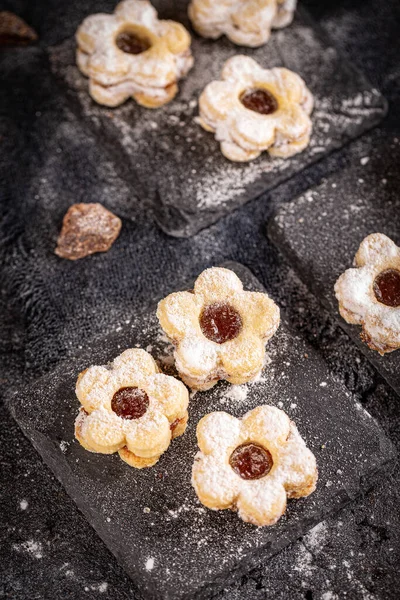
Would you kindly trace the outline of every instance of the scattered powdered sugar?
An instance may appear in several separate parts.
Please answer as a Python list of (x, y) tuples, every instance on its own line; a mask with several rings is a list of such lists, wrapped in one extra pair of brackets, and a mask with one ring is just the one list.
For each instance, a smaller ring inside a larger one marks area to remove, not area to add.
[(66, 440), (61, 440), (60, 444), (60, 448), (63, 454), (65, 454), (68, 448), (70, 442), (64, 441)]
[(246, 400), (248, 392), (248, 388), (247, 385), (231, 385), (221, 397), (221, 402), (228, 400), (232, 400), (236, 403), (242, 402)]
[(155, 560), (153, 557), (149, 557), (146, 562), (145, 565), (146, 570), (149, 571), (153, 570), (155, 562)]
[(315, 554), (321, 551), (328, 540), (329, 534), (327, 523), (324, 520), (309, 531), (303, 538), (303, 542), (305, 546)]
[(333, 592), (331, 591), (327, 591), (323, 593), (321, 597), (321, 600), (339, 600), (339, 596)]
[(30, 554), (35, 558), (40, 560), (43, 556), (43, 550), (41, 542), (36, 541), (32, 540), (27, 541), (19, 544), (13, 544), (13, 549), (18, 552), (24, 552)]
[(311, 552), (301, 543), (297, 546), (297, 554), (296, 554), (294, 570), (298, 571), (307, 577), (311, 577), (315, 568), (313, 565), (313, 557)]

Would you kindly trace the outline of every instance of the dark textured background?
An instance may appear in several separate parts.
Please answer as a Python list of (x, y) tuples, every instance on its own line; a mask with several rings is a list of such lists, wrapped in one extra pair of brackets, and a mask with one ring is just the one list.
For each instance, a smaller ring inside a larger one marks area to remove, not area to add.
[[(300, 283), (278, 251), (266, 240), (265, 226), (275, 208), (327, 177), (338, 180), (342, 169), (392, 144), (391, 152), (383, 152), (391, 179), (399, 181), (400, 146), (394, 140), (399, 135), (399, 47), (400, 7), (398, 1), (303, 2), (328, 31), (341, 51), (354, 62), (389, 99), (389, 115), (381, 127), (276, 189), (269, 198), (259, 198), (188, 241), (169, 238), (158, 230), (144, 210), (138, 209), (136, 221), (124, 221), (122, 234), (110, 253), (93, 257), (74, 264), (61, 261), (51, 254), (63, 214), (70, 202), (86, 200), (112, 201), (114, 196), (129, 193), (123, 179), (87, 132), (72, 131), (58, 119), (63, 108), (55, 99), (51, 82), (46, 77), (46, 58), (41, 49), (13, 50), (2, 54), (0, 69), (0, 152), (2, 220), (1, 375), (5, 389), (26, 382), (86, 342), (94, 334), (116, 328), (139, 308), (200, 272), (204, 267), (234, 258), (251, 268), (290, 317), (292, 323), (322, 354), (333, 372), (381, 423), (394, 444), (400, 447), (400, 402), (349, 339)], [(47, 598), (133, 598), (135, 588), (21, 433), (2, 406), (0, 503), (1, 507), (0, 596), (27, 600)], [(374, 490), (335, 517), (329, 520), (224, 593), (231, 600), (254, 598), (334, 600), (338, 598), (398, 598), (400, 547), (400, 471), (396, 470), (386, 485)], [(0, 3), (1, 7), (15, 10), (39, 31), (42, 49), (71, 35), (84, 15), (111, 7), (112, 2), (34, 2), (14, 1)], [(28, 286), (21, 276), (23, 261), (39, 260), (33, 284)], [(53, 182), (49, 150), (54, 149), (54, 165), (60, 153), (68, 168)], [(87, 162), (77, 161), (73, 143), (86, 149)], [(31, 77), (33, 66), (44, 71), (41, 78)], [(49, 265), (45, 275), (39, 265), (44, 255)], [(47, 232), (41, 239), (34, 234), (36, 226)], [(64, 189), (63, 201), (58, 204), (57, 187)], [(71, 275), (76, 291), (68, 294)]]

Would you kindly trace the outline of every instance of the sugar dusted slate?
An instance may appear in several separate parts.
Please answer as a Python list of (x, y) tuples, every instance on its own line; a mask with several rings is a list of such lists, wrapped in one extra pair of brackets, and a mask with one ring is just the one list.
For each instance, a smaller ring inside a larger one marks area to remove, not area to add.
[[(152, 347), (152, 353), (163, 366), (171, 365), (170, 349), (160, 335), (154, 305), (140, 316), (136, 316), (126, 329), (106, 339), (94, 339), (83, 354), (58, 367), (26, 390), (20, 390), (10, 399), (10, 408), (21, 427), (103, 540), (135, 581), (146, 599), (208, 598), (226, 584), (278, 551), (336, 510), (343, 506), (376, 480), (378, 473), (387, 471), (394, 458), (392, 446), (374, 420), (360, 405), (355, 403), (346, 389), (330, 378), (326, 365), (315, 351), (283, 324), (268, 345), (268, 363), (258, 382), (240, 387), (219, 384), (210, 391), (196, 394), (191, 400), (188, 430), (184, 436), (173, 442), (169, 450), (153, 468), (137, 471), (124, 464), (116, 455), (107, 456), (88, 453), (73, 439), (74, 423), (79, 404), (74, 393), (76, 377), (79, 371), (92, 364), (105, 363), (130, 346)], [(308, 498), (289, 502), (286, 514), (275, 527), (258, 528), (242, 522), (230, 511), (212, 512), (201, 506), (190, 483), (192, 462), (197, 450), (195, 431), (197, 423), (202, 416), (214, 410), (226, 410), (237, 417), (262, 403), (269, 403), (285, 410), (295, 421), (301, 434), (316, 457), (319, 470), (319, 481), (316, 491)], [(242, 280), (246, 289), (263, 291), (261, 285), (245, 267), (234, 263), (223, 265), (234, 269)]]
[[(75, 41), (71, 39), (50, 49), (50, 58), (53, 72), (60, 83), (60, 90), (66, 95), (79, 118), (95, 132), (102, 147), (110, 147), (116, 165), (128, 167), (129, 177), (141, 183), (131, 184), (140, 201), (150, 205), (157, 221), (164, 231), (170, 235), (187, 237), (208, 226), (234, 209), (293, 175), (378, 123), (386, 112), (386, 102), (377, 90), (333, 48), (327, 36), (300, 7), (291, 26), (272, 33), (269, 43), (257, 50), (235, 46), (224, 37), (214, 42), (193, 35), (192, 49), (195, 60), (194, 67), (180, 85), (180, 92), (171, 103), (155, 111), (141, 108), (132, 100), (113, 110), (94, 104), (88, 93), (88, 81), (75, 66)], [(203, 130), (195, 121), (198, 111), (197, 100), (207, 83), (219, 78), (224, 62), (235, 54), (246, 54), (267, 68), (286, 67), (300, 75), (316, 99), (312, 116), (313, 132), (308, 149), (290, 159), (272, 158), (266, 153), (251, 163), (239, 164), (224, 159), (214, 135)], [(161, 17), (172, 18), (189, 27), (186, 0), (155, 3)], [(126, 208), (124, 204), (116, 208), (119, 214), (126, 214)]]
[[(400, 245), (400, 201), (398, 192), (399, 174), (382, 172), (382, 155), (374, 152), (372, 156), (364, 155), (363, 146), (359, 143), (359, 167), (343, 170), (339, 176), (333, 176), (322, 184), (281, 208), (269, 224), (269, 236), (285, 253), (302, 278), (338, 321), (340, 325), (357, 344), (392, 387), (400, 394), (400, 350), (381, 356), (360, 340), (361, 327), (346, 323), (340, 316), (334, 290), (335, 281), (344, 271), (352, 266), (354, 257), (362, 240), (371, 233), (383, 233), (392, 239), (396, 244)], [(400, 152), (399, 144), (396, 138), (387, 142), (386, 152)]]

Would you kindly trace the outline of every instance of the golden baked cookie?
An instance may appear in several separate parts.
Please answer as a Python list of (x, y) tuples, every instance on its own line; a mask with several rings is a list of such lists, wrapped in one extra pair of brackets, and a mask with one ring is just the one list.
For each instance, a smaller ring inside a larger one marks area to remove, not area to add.
[(291, 23), (296, 6), (296, 0), (218, 0), (192, 0), (189, 6), (188, 13), (194, 27), (199, 34), (207, 38), (216, 39), (225, 34), (235, 44), (252, 47), (258, 47), (268, 42), (272, 28), (279, 28), (287, 26)]
[(188, 392), (184, 384), (173, 377), (160, 373), (154, 359), (142, 349), (128, 349), (114, 359), (110, 366), (92, 366), (79, 375), (76, 386), (76, 394), (82, 406), (75, 424), (75, 436), (84, 448), (92, 452), (110, 454), (118, 451), (121, 458), (133, 467), (140, 468), (154, 465), (169, 446), (171, 439), (184, 433), (188, 417)]
[(306, 446), (295, 425), (282, 410), (272, 406), (262, 405), (245, 414), (242, 419), (238, 419), (225, 412), (214, 412), (202, 418), (197, 427), (197, 436), (200, 452), (196, 455), (192, 471), (192, 484), (201, 503), (213, 510), (231, 509), (237, 510), (240, 519), (258, 526), (271, 525), (275, 524), (285, 511), (287, 498), (298, 498), (307, 496), (315, 490), (318, 475), (315, 457)]
[(274, 334), (280, 324), (280, 312), (278, 307), (266, 293), (244, 291), (242, 283), (235, 273), (225, 268), (211, 268), (204, 271), (196, 280), (193, 292), (186, 291), (171, 294), (159, 303), (157, 313), (161, 327), (175, 346), (174, 355), (177, 369), (184, 382), (193, 389), (204, 390), (211, 388), (220, 380), (224, 379), (234, 384), (241, 384), (252, 380), (262, 371), (265, 355), (265, 344)]
[(78, 68), (89, 78), (89, 92), (93, 99), (100, 104), (112, 107), (118, 106), (132, 96), (142, 107), (157, 108), (172, 100), (178, 91), (177, 81), (185, 76), (194, 63), (190, 49), (191, 39), (189, 34), (182, 24), (171, 21), (158, 19), (157, 13), (148, 0), (124, 0), (117, 6), (113, 15), (100, 13), (87, 17), (76, 32)]
[(238, 55), (227, 60), (222, 71), (221, 80), (213, 81), (206, 86), (199, 99), (199, 124), (206, 130), (214, 133), (216, 140), (220, 142), (221, 150), (225, 157), (232, 161), (245, 162), (255, 159), (264, 151), (275, 157), (287, 158), (302, 151), (308, 146), (312, 130), (312, 123), (310, 117), (313, 107), (313, 97), (300, 76), (285, 68), (264, 69), (254, 60), (248, 57)]
[(339, 303), (339, 310), (341, 315), (348, 323), (362, 325), (361, 337), (368, 345), (372, 349), (377, 351), (382, 355), (400, 348), (400, 248), (389, 238), (385, 234), (375, 233), (368, 236), (362, 241), (354, 260), (354, 268), (348, 269), (340, 276), (335, 285), (335, 293)]

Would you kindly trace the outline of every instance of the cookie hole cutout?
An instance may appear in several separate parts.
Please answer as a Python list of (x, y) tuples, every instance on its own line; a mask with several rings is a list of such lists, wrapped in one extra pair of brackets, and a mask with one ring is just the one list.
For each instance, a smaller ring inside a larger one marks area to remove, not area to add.
[(136, 33), (132, 31), (127, 30), (123, 30), (117, 35), (116, 40), (116, 45), (122, 52), (130, 54), (137, 55), (142, 53), (146, 51), (151, 47), (151, 43), (149, 39)]
[(112, 410), (120, 417), (131, 420), (134, 419), (138, 419), (146, 413), (149, 405), (149, 399), (146, 392), (136, 387), (126, 387), (118, 390), (114, 395), (112, 399), (111, 406)]
[(268, 115), (272, 114), (278, 110), (278, 102), (271, 92), (265, 89), (251, 89), (243, 92), (240, 97), (241, 103), (249, 110), (264, 115)]
[(400, 270), (390, 268), (385, 270), (378, 274), (373, 283), (373, 289), (376, 299), (383, 304), (390, 307), (400, 307)]
[(200, 325), (203, 335), (210, 340), (216, 343), (221, 344), (236, 338), (239, 334), (242, 328), (243, 323), (240, 315), (236, 309), (227, 303), (214, 303), (204, 308), (200, 316)]
[(229, 463), (234, 472), (239, 475), (242, 479), (249, 480), (259, 479), (267, 475), (270, 471), (273, 465), (273, 460), (270, 452), (261, 446), (253, 443), (247, 443), (237, 447), (232, 453), (229, 460)]

